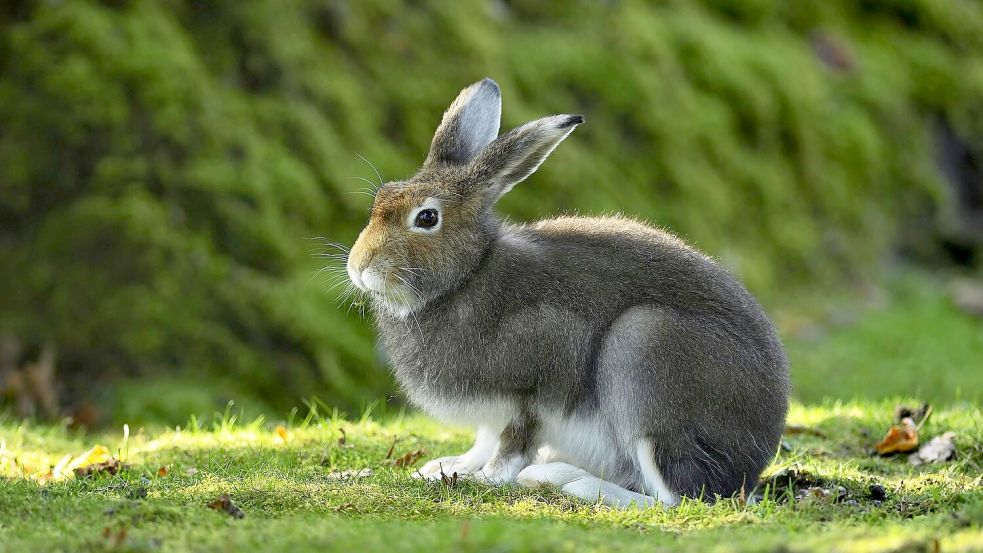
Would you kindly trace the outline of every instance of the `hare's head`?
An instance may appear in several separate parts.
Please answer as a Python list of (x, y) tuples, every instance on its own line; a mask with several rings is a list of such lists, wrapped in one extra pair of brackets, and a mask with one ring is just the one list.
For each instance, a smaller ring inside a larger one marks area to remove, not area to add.
[(351, 249), (347, 264), (348, 275), (357, 287), (371, 294), (374, 306), (397, 316), (405, 316), (456, 286), (475, 270), (498, 233), (499, 224), (491, 209), (497, 199), (531, 174), (563, 139), (584, 119), (578, 115), (556, 115), (533, 121), (499, 136), (501, 97), (498, 85), (489, 78), (464, 89), (445, 113), (433, 139), (428, 156), (420, 170), (411, 179), (386, 183), (377, 190), (368, 223)]

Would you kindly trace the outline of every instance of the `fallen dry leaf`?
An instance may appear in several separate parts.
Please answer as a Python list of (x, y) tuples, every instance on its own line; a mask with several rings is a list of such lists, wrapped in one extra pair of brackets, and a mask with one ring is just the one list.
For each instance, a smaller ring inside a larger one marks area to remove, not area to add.
[(459, 476), (457, 472), (454, 472), (450, 475), (448, 475), (441, 470), (440, 475), (442, 484), (450, 488), (454, 488), (457, 484), (459, 480)]
[(283, 426), (282, 425), (275, 428), (276, 432), (283, 442), (286, 442), (288, 439), (288, 434), (287, 429)]
[(121, 471), (125, 466), (117, 459), (112, 458), (104, 462), (90, 464), (74, 469), (74, 474), (78, 477), (89, 477), (103, 473), (114, 475)]
[(892, 426), (882, 441), (874, 446), (878, 454), (883, 455), (906, 452), (914, 450), (918, 445), (918, 431), (912, 418), (908, 417), (903, 417), (899, 423)]
[(954, 443), (955, 433), (950, 431), (934, 438), (927, 443), (921, 446), (918, 451), (909, 457), (909, 462), (914, 465), (943, 462), (950, 460), (955, 456), (955, 445)]
[(230, 494), (223, 494), (211, 502), (207, 504), (208, 508), (225, 512), (226, 513), (235, 519), (242, 519), (245, 517), (245, 513), (237, 506), (233, 503)]
[(373, 470), (369, 468), (363, 468), (363, 469), (339, 471), (335, 471), (328, 474), (325, 478), (332, 480), (353, 480), (368, 477), (373, 475)]
[(112, 460), (112, 455), (109, 449), (101, 445), (96, 445), (78, 456), (69, 463), (63, 467), (66, 473), (75, 471), (77, 469), (89, 465), (104, 463)]
[(163, 477), (167, 475), (170, 469), (166, 466), (162, 466), (158, 468), (157, 473), (158, 477)]
[(111, 528), (107, 526), (103, 528), (102, 535), (105, 540), (109, 541), (111, 540), (114, 548), (120, 548), (126, 540), (127, 536), (127, 527), (120, 527), (117, 533), (114, 535)]
[(394, 461), (394, 465), (397, 467), (404, 468), (413, 466), (417, 461), (425, 455), (425, 449), (419, 449), (419, 450), (407, 452), (405, 453)]

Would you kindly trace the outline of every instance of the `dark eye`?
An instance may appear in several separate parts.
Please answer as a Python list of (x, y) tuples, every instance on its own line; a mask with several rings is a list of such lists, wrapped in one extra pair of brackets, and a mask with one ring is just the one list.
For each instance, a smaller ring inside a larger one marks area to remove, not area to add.
[(433, 209), (424, 209), (417, 214), (414, 223), (415, 226), (419, 228), (430, 229), (438, 225), (439, 217), (437, 210)]

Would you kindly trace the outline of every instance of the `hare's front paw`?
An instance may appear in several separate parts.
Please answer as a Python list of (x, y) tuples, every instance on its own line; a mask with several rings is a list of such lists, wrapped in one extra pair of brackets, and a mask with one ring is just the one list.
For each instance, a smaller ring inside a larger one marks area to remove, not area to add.
[(469, 475), (481, 468), (480, 462), (474, 461), (466, 455), (452, 456), (439, 458), (428, 462), (411, 476), (415, 478), (420, 478), (428, 480), (440, 480), (442, 474), (449, 476), (456, 473), (460, 476), (464, 476)]
[(515, 482), (517, 476), (522, 469), (529, 465), (529, 459), (521, 455), (517, 455), (505, 458), (497, 457), (490, 460), (480, 471), (473, 476), (480, 481), (496, 486)]

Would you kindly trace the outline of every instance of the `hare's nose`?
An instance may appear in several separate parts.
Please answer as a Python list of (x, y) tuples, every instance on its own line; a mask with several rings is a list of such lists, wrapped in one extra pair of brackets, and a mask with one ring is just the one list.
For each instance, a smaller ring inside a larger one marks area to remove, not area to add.
[(350, 280), (359, 288), (366, 291), (373, 291), (380, 292), (384, 290), (386, 286), (386, 279), (384, 270), (380, 270), (373, 262), (377, 257), (371, 254), (370, 255), (350, 256), (346, 267)]
[(350, 279), (357, 287), (364, 290), (365, 286), (362, 277), (363, 273), (370, 264), (374, 256), (371, 248), (366, 245), (365, 232), (363, 231), (354, 244), (347, 258), (346, 268)]

